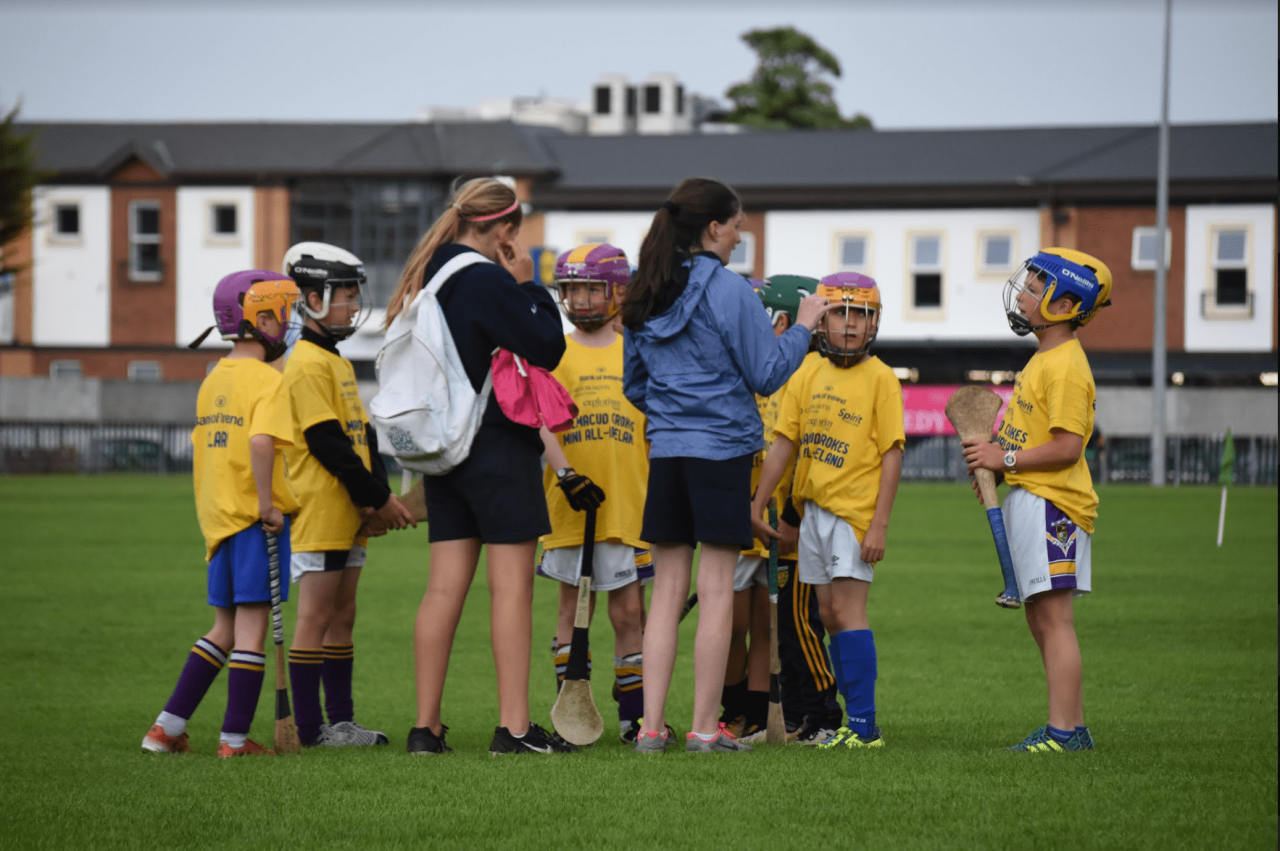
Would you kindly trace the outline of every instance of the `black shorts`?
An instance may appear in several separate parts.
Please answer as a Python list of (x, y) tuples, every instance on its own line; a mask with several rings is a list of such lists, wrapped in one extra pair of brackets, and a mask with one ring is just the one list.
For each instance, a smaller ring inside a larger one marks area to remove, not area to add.
[(750, 514), (752, 461), (754, 452), (731, 459), (713, 460), (689, 457), (651, 458), (641, 538), (650, 543), (718, 544), (746, 550), (754, 545)]
[(540, 452), (520, 436), (503, 427), (483, 425), (476, 435), (468, 459), (445, 475), (424, 477), (425, 499), (428, 511), (428, 534), (430, 542), (478, 538), (485, 544), (518, 543), (533, 540), (551, 531), (543, 484)]

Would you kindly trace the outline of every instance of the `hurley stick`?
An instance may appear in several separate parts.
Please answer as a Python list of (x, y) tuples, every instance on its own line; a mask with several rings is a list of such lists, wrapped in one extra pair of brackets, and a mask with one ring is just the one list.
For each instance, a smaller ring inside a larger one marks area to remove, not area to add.
[(285, 662), (283, 646), (283, 622), (281, 606), (280, 570), (279, 563), (278, 540), (277, 535), (267, 532), (266, 539), (269, 562), (269, 577), (271, 593), (273, 640), (275, 645), (276, 669), (276, 718), (274, 736), (274, 747), (277, 754), (296, 754), (300, 752), (301, 744), (292, 716), (285, 675)]
[[(765, 742), (772, 744), (783, 744), (786, 740), (785, 722), (781, 703), (779, 677), (780, 672), (779, 638), (778, 633), (778, 539), (770, 537), (769, 546), (768, 577), (770, 608), (770, 665), (769, 702)], [(776, 500), (771, 498), (768, 505), (768, 514), (770, 526), (776, 531), (778, 526), (778, 517)]]
[[(975, 386), (965, 386), (957, 390), (948, 401), (945, 408), (946, 415), (962, 440), (970, 439), (989, 440), (1002, 402), (999, 396), (989, 389)], [(1021, 604), (1002, 515), (996, 490), (994, 472), (980, 468), (974, 474), (986, 513), (1000, 563), (1005, 587), (995, 600), (997, 605), (1007, 608), (1020, 608)]]
[(603, 734), (603, 720), (595, 704), (590, 685), (588, 664), (591, 585), (593, 569), (596, 519), (596, 508), (587, 508), (582, 553), (582, 565), (570, 652), (563, 682), (550, 716), (556, 731), (567, 741), (578, 746), (592, 745)]

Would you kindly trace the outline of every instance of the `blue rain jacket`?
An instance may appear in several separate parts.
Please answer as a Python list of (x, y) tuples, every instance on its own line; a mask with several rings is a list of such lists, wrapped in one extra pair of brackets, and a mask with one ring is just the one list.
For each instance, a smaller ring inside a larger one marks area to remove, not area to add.
[(647, 416), (647, 435), (651, 443), (650, 457), (694, 457), (720, 461), (763, 449), (763, 426), (754, 395), (768, 396), (776, 392), (799, 367), (809, 347), (810, 331), (798, 324), (776, 339), (767, 314), (746, 279), (724, 267), (719, 260), (699, 253), (684, 264), (689, 268), (688, 285), (669, 310), (649, 318), (639, 332), (624, 331), (624, 395)]

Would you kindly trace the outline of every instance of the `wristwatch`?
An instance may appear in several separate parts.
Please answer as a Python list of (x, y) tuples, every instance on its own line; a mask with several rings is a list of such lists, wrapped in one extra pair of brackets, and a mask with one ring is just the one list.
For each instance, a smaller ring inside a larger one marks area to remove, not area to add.
[(571, 467), (565, 467), (556, 471), (556, 476), (558, 481), (562, 481), (576, 471)]
[(1016, 467), (1017, 461), (1016, 452), (1011, 450), (1004, 454), (1003, 461), (1007, 473), (1017, 473)]

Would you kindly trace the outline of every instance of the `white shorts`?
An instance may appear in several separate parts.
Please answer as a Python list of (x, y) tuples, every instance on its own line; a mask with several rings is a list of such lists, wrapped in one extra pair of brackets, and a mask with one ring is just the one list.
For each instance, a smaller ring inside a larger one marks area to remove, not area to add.
[(359, 545), (353, 545), (344, 557), (341, 550), (329, 551), (293, 552), (290, 561), (291, 578), (294, 583), (298, 582), (303, 574), (311, 572), (326, 572), (340, 570), (351, 567), (364, 567), (367, 556), (367, 547)]
[(798, 575), (801, 582), (818, 585), (829, 584), (834, 578), (850, 578), (868, 582), (873, 582), (873, 566), (862, 560), (860, 542), (854, 529), (848, 522), (811, 501), (806, 501), (804, 514), (799, 533)]
[(1002, 512), (1020, 596), (1028, 602), (1033, 595), (1049, 590), (1071, 588), (1075, 597), (1091, 592), (1091, 536), (1078, 526), (1051, 502), (1019, 487), (1013, 487), (1003, 501)]
[[(596, 542), (593, 565), (592, 589), (598, 591), (612, 591), (643, 579), (652, 577), (650, 551), (615, 542)], [(537, 570), (539, 574), (569, 585), (578, 585), (581, 573), (582, 545), (544, 550)]]
[(753, 584), (768, 587), (768, 558), (757, 556), (739, 555), (734, 571), (733, 592), (740, 592), (746, 590)]

